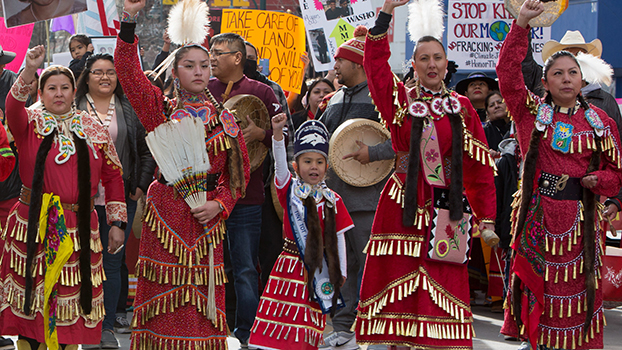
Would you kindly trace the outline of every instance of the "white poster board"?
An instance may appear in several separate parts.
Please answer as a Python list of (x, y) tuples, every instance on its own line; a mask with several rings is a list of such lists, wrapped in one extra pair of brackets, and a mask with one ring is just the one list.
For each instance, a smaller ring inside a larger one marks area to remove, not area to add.
[(334, 56), (338, 47), (343, 43), (352, 38), (352, 33), (357, 25), (363, 25), (370, 29), (373, 25), (375, 20), (375, 12), (372, 7), (371, 0), (334, 0), (334, 9), (330, 4), (333, 0), (299, 0), (303, 19), (304, 19), (307, 36), (310, 48), (310, 56), (313, 61), (315, 69), (317, 72), (333, 69), (334, 61)]
[[(498, 59), (501, 46), (510, 29), (513, 18), (505, 9), (503, 0), (449, 0), (447, 12), (447, 48), (448, 59), (455, 61), (460, 69), (481, 71), (494, 70)], [(542, 66), (541, 50), (545, 42), (550, 41), (551, 33), (551, 27), (532, 28), (532, 46), (535, 60)]]

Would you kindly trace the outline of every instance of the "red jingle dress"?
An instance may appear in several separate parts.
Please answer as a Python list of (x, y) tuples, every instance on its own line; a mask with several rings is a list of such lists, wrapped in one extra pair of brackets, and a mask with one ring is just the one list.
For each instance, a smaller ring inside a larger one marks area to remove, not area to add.
[[(148, 191), (136, 273), (138, 278), (134, 309), (131, 349), (227, 349), (226, 337), (228, 333), (225, 315), (225, 289), (226, 275), (224, 271), (222, 241), (225, 231), (225, 220), (242, 193), (230, 191), (227, 150), (230, 146), (213, 105), (202, 95), (197, 99), (195, 95), (189, 99), (182, 97), (185, 110), (204, 119), (206, 134), (206, 145), (210, 159), (211, 168), (208, 174), (220, 174), (215, 190), (207, 192), (207, 200), (217, 200), (225, 209), (208, 223), (210, 230), (208, 235), (190, 212), (190, 208), (174, 188), (154, 180)], [(118, 38), (115, 53), (115, 65), (120, 81), (129, 100), (148, 133), (159, 125), (167, 121), (164, 105), (165, 98), (159, 89), (151, 84), (141, 70), (137, 53), (138, 38), (135, 37), (133, 45)], [(208, 236), (214, 237), (214, 254), (217, 319), (213, 322), (207, 318), (209, 271)], [(248, 184), (250, 167), (245, 142), (239, 138), (244, 164), (245, 183)], [(171, 100), (171, 105), (176, 105), (178, 100)]]
[[(38, 239), (33, 264), (33, 314), (24, 315), (26, 250), (29, 206), (21, 200), (11, 209), (3, 235), (5, 243), (2, 253), (0, 272), (0, 333), (10, 335), (18, 334), (33, 339), (41, 343), (45, 342), (44, 327), (46, 323), (43, 307), (46, 257), (43, 244)], [(90, 239), (91, 261), (92, 301), (92, 312), (87, 315), (82, 312), (80, 301), (80, 237), (77, 231), (77, 213), (65, 208), (64, 213), (68, 237), (73, 243), (73, 252), (63, 267), (57, 282), (56, 315), (56, 327), (59, 344), (90, 344), (101, 339), (101, 322), (104, 316), (102, 281), (104, 277), (102, 266), (101, 244), (99, 236), (97, 212), (93, 210), (90, 215), (91, 234)], [(127, 221), (125, 198), (121, 167), (114, 145), (106, 129), (86, 112), (78, 111), (79, 119), (89, 144), (91, 197), (95, 197), (100, 179), (105, 187), (107, 221)], [(24, 186), (31, 189), (37, 153), (46, 129), (52, 122), (44, 116), (41, 109), (24, 107), (30, 89), (20, 75), (8, 94), (6, 104), (6, 118), (20, 153), (19, 172)], [(78, 154), (72, 154), (63, 164), (57, 164), (55, 158), (60, 155), (58, 142), (54, 141), (46, 158), (42, 194), (51, 193), (59, 196), (62, 204), (75, 204), (78, 200)], [(59, 134), (68, 131), (70, 120), (57, 121)]]
[[(428, 228), (431, 223), (430, 208), (432, 200), (432, 187), (426, 182), (423, 171), (425, 162), (440, 157), (445, 173), (449, 174), (451, 156), (452, 132), (448, 117), (441, 115), (426, 116), (437, 130), (440, 152), (421, 157), (422, 163), (418, 178), (418, 197), (416, 203), (403, 203), (404, 193), (405, 170), (393, 174), (383, 189), (378, 206), (367, 251), (367, 258), (361, 287), (356, 329), (357, 342), (363, 344), (386, 344), (419, 348), (448, 349), (470, 348), (472, 344), (472, 316), (469, 303), (469, 284), (466, 264), (462, 265), (437, 262), (425, 259), (426, 252), (425, 241)], [(371, 95), (391, 135), (393, 148), (396, 153), (409, 151), (410, 145), (412, 118), (408, 113), (407, 94), (413, 94), (416, 89), (408, 90), (392, 73), (388, 60), (391, 54), (386, 32), (378, 35), (368, 34), (365, 45), (364, 64)], [(495, 217), (495, 190), (493, 180), (493, 162), (488, 153), (488, 148), (479, 117), (465, 96), (451, 94), (460, 101), (463, 127), (463, 179), (467, 198), (477, 219), (494, 224)], [(414, 227), (405, 227), (402, 223), (403, 205), (417, 205), (417, 213)], [(432, 97), (428, 92), (422, 92), (424, 98)]]
[[(261, 297), (255, 321), (251, 330), (249, 344), (260, 349), (271, 350), (289, 349), (304, 350), (310, 350), (317, 349), (321, 341), (325, 326), (325, 318), (319, 304), (314, 300), (310, 300), (307, 285), (308, 272), (296, 246), (294, 234), (289, 219), (289, 203), (288, 196), (295, 196), (293, 188), (300, 184), (300, 180), (293, 178), (287, 167), (285, 144), (283, 140), (279, 142), (273, 139), (273, 145), (276, 162), (281, 164), (275, 166), (277, 177), (280, 178), (280, 169), (285, 169), (287, 174), (282, 183), (275, 177), (275, 182), (278, 198), (284, 210), (284, 227), (285, 242), (283, 250), (273, 268), (266, 287)], [(335, 228), (338, 237), (355, 226), (340, 196), (331, 190), (334, 195), (336, 212), (335, 217)], [(343, 245), (339, 251), (339, 258), (342, 268), (342, 274), (346, 273), (345, 264), (345, 239), (341, 238)], [(327, 200), (323, 197), (317, 205), (318, 214), (321, 219)], [(319, 220), (323, 230), (325, 221)]]
[[(584, 108), (575, 108), (576, 112), (571, 115), (556, 110), (552, 115), (552, 120), (545, 128), (545, 133), (539, 143), (539, 155), (536, 165), (533, 196), (523, 232), (515, 232), (511, 247), (516, 254), (511, 271), (521, 279), (522, 321), (526, 326), (521, 336), (528, 338), (534, 347), (539, 344), (552, 348), (575, 349), (603, 348), (603, 329), (604, 325), (600, 268), (604, 242), (599, 209), (595, 222), (595, 261), (596, 283), (594, 312), (589, 330), (583, 329), (586, 318), (586, 285), (583, 271), (584, 249), (583, 234), (584, 224), (583, 200), (560, 200), (541, 194), (538, 187), (538, 180), (543, 172), (559, 176), (564, 174), (577, 179), (585, 176), (593, 151), (596, 147), (595, 130), (587, 120)], [(539, 106), (544, 102), (525, 88), (521, 68), (521, 62), (527, 51), (529, 29), (522, 28), (514, 22), (502, 48), (497, 67), (500, 89), (517, 128), (517, 139), (524, 157), (528, 149)], [(590, 190), (598, 195), (615, 196), (621, 184), (619, 136), (615, 122), (597, 107), (590, 106), (598, 115), (604, 126), (601, 144), (602, 150), (600, 169), (592, 173), (598, 176), (598, 184)], [(557, 124), (571, 126), (571, 138), (567, 153), (553, 149)], [(506, 308), (505, 319), (501, 333), (518, 337), (519, 333), (511, 309)], [(508, 302), (514, 297), (509, 290)]]

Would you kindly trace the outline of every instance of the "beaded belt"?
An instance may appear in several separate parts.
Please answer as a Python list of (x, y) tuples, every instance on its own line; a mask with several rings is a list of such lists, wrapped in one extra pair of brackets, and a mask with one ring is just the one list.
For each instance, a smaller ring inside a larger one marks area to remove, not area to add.
[(284, 251), (288, 253), (298, 255), (299, 253), (297, 245), (293, 240), (286, 238), (284, 240), (283, 251)]
[[(19, 201), (23, 204), (28, 205), (30, 205), (31, 199), (31, 189), (26, 187), (23, 184), (21, 189)], [(67, 211), (78, 212), (79, 204), (61, 203), (63, 210)], [(94, 198), (91, 198), (90, 203), (90, 211), (93, 211), (94, 207)]]
[(570, 177), (564, 173), (560, 176), (544, 172), (542, 172), (539, 181), (539, 190), (542, 195), (550, 197), (557, 200), (582, 200), (583, 188), (581, 185), (581, 178)]
[(409, 158), (409, 152), (398, 151), (396, 155), (396, 159), (395, 170), (396, 173), (407, 173)]

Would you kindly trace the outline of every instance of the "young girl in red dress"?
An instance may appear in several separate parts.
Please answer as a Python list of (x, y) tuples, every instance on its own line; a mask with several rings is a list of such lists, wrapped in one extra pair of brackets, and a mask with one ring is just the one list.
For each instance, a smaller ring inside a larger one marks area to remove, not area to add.
[(316, 349), (321, 340), (325, 325), (325, 312), (333, 314), (339, 304), (339, 289), (345, 280), (347, 271), (344, 233), (354, 226), (345, 206), (339, 195), (327, 188), (324, 181), (327, 168), (328, 132), (322, 123), (312, 120), (303, 123), (296, 133), (294, 142), (295, 158), (293, 165), (297, 176), (293, 178), (287, 166), (286, 150), (283, 135), (283, 127), (286, 122), (285, 116), (277, 115), (272, 120), (277, 195), (284, 210), (284, 225), (285, 241), (283, 250), (273, 269), (261, 299), (249, 341), (249, 345), (265, 349)]

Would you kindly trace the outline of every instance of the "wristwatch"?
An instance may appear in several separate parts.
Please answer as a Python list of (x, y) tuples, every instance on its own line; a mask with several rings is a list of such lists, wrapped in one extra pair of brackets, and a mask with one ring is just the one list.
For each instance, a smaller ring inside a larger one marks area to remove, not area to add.
[(124, 231), (125, 231), (126, 227), (127, 227), (127, 223), (126, 222), (118, 221), (112, 221), (110, 225), (111, 227), (114, 226), (118, 227), (119, 228)]
[(221, 212), (225, 210), (225, 209), (221, 203), (219, 202), (218, 202), (220, 210), (221, 210)]

